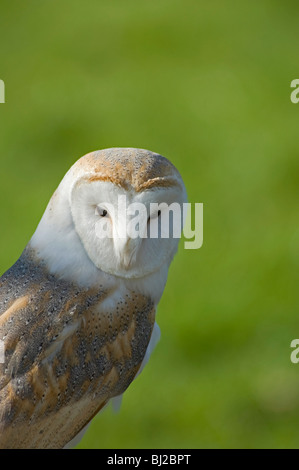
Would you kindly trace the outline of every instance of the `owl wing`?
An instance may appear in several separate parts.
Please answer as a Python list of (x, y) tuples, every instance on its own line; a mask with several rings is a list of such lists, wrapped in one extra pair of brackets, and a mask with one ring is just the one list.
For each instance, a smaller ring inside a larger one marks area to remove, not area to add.
[[(147, 363), (161, 336), (160, 328), (156, 322), (155, 322), (149, 343), (143, 360), (134, 379), (135, 380), (139, 374), (140, 374)], [(80, 442), (83, 436), (87, 430), (89, 426), (90, 422), (63, 448), (69, 448), (67, 449), (73, 448)], [(123, 394), (121, 394), (111, 399), (110, 401), (115, 412), (119, 411), (121, 405)]]
[(81, 290), (76, 286), (48, 274), (45, 268), (35, 264), (27, 253), (0, 279), (0, 339), (4, 344), (5, 354), (4, 363), (0, 365), (0, 448), (62, 448), (78, 434), (110, 399), (123, 393), (135, 377), (145, 356), (151, 336), (155, 320), (155, 307), (149, 298), (129, 291), (114, 302), (107, 301), (114, 292), (102, 286), (97, 289)]

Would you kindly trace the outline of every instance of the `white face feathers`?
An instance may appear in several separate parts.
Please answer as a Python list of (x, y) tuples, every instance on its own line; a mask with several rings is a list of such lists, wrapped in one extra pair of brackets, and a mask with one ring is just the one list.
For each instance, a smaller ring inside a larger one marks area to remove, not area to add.
[[(126, 279), (141, 279), (158, 272), (166, 272), (178, 246), (179, 239), (170, 226), (175, 218), (173, 208), (180, 209), (187, 198), (182, 178), (176, 169), (166, 158), (146, 150), (126, 148), (114, 148), (91, 153), (76, 162), (63, 179), (53, 196), (41, 221), (31, 241), (31, 245), (48, 263), (51, 271), (63, 275), (70, 272), (80, 283), (86, 276), (92, 284), (100, 272)], [(180, 232), (182, 219), (180, 210), (176, 223)]]

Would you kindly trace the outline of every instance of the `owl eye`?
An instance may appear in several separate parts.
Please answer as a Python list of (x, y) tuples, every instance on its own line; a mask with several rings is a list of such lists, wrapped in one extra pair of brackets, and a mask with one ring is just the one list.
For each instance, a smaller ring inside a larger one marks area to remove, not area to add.
[(161, 214), (161, 210), (157, 210), (159, 211), (157, 213), (152, 215), (153, 216), (149, 216), (148, 221), (148, 222), (152, 219), (158, 218)]
[(104, 217), (108, 214), (107, 210), (100, 207), (97, 207), (97, 211), (98, 215), (102, 216), (100, 217)]

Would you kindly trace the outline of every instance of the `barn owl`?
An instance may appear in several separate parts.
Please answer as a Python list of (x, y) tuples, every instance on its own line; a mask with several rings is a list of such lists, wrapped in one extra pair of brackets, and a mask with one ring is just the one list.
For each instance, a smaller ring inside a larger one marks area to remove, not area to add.
[[(3, 343), (5, 352), (4, 363), (0, 364), (0, 448), (63, 448), (73, 441), (104, 406), (116, 397), (121, 396), (143, 367), (156, 343), (159, 332), (155, 318), (156, 308), (165, 286), (169, 266), (177, 249), (179, 240), (173, 237), (161, 238), (117, 236), (125, 219), (131, 217), (128, 213), (117, 219), (106, 208), (116, 206), (119, 196), (126, 196), (130, 203), (139, 202), (150, 208), (150, 203), (177, 202), (182, 205), (186, 200), (186, 190), (179, 172), (166, 158), (150, 151), (130, 148), (113, 148), (90, 153), (79, 159), (69, 170), (54, 193), (34, 234), (18, 260), (0, 279), (0, 339)], [(110, 237), (99, 238), (94, 227), (104, 217), (110, 229)], [(159, 211), (148, 216), (147, 224), (160, 215)]]

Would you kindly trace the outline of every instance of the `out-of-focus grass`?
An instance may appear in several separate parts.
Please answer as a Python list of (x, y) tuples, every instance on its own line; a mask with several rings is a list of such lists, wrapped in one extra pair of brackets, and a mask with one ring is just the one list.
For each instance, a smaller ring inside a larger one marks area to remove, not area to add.
[(244, 0), (240, 2), (156, 0), (150, 2), (128, 1), (62, 0), (17, 2), (4, 0), (0, 8), (0, 77), (6, 83), (6, 103), (0, 105), (0, 199), (1, 203), (0, 266), (2, 273), (14, 262), (31, 236), (52, 193), (71, 164), (84, 153), (101, 148), (123, 146), (147, 148), (165, 155), (178, 167), (185, 181), (191, 202), (204, 202), (204, 246), (198, 251), (184, 250), (183, 241), (170, 271), (168, 283), (157, 314), (163, 337), (147, 366), (125, 394), (120, 414), (115, 415), (109, 408), (94, 419), (79, 448), (109, 448), (298, 447), (299, 366), (290, 362), (290, 341), (299, 336), (298, 306), (299, 230), (298, 226), (299, 172), (298, 107), (290, 102), (290, 81), (298, 76), (298, 3), (294, 1)]

